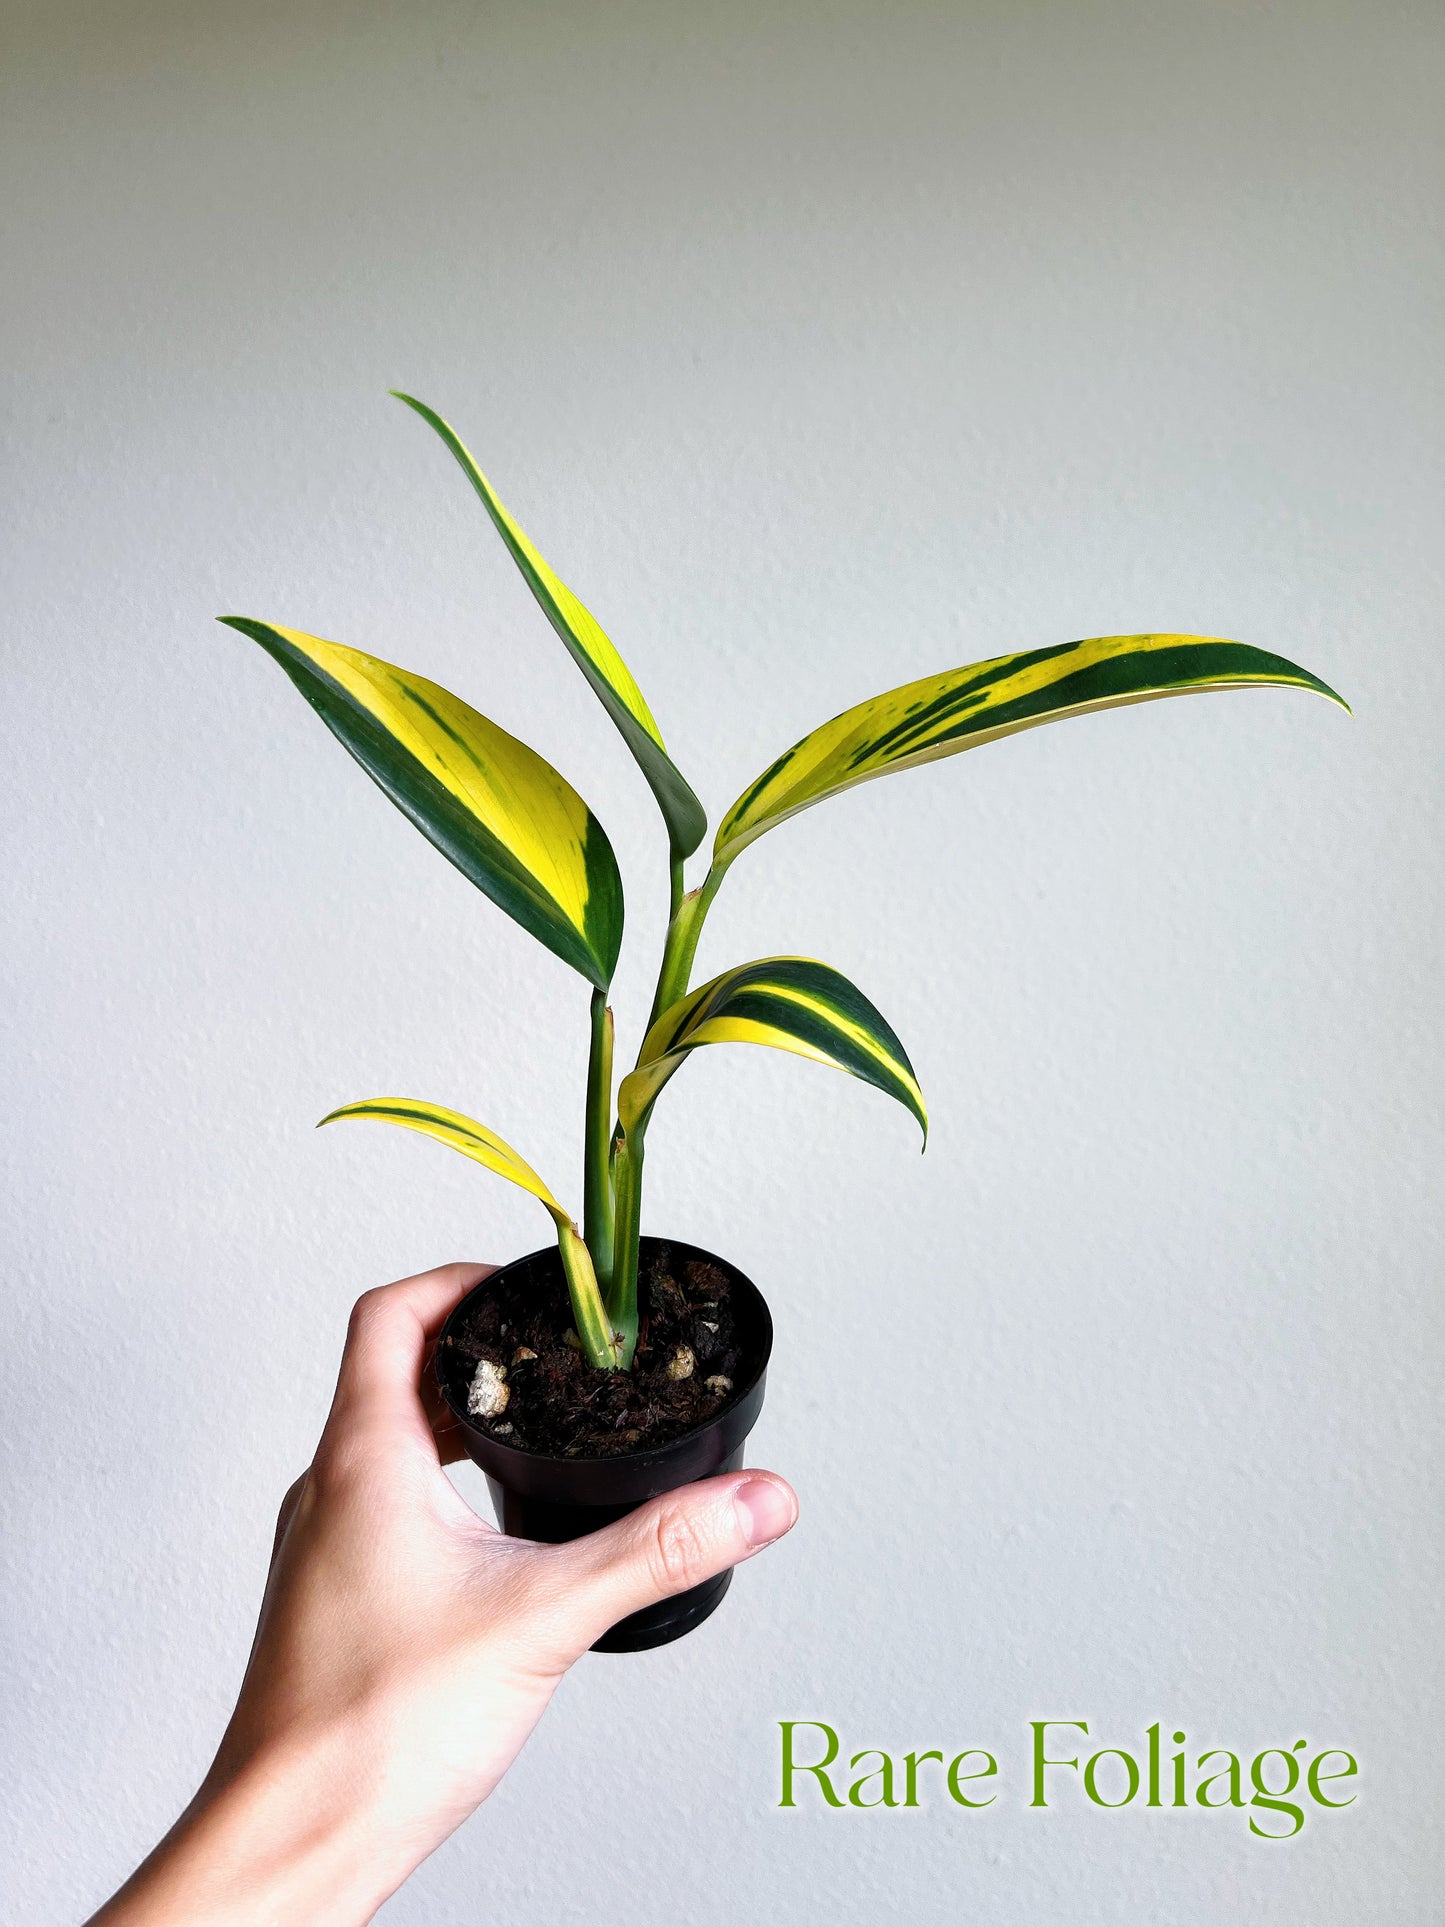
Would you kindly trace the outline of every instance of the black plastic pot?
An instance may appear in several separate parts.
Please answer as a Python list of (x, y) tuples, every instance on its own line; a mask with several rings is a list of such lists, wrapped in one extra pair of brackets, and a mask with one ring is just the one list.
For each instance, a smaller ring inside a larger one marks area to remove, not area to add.
[[(761, 1410), (773, 1334), (769, 1307), (751, 1281), (727, 1261), (687, 1243), (643, 1237), (641, 1273), (646, 1277), (649, 1257), (665, 1248), (672, 1259), (699, 1261), (719, 1268), (729, 1280), (731, 1306), (744, 1357), (727, 1404), (711, 1419), (663, 1445), (605, 1458), (557, 1457), (535, 1453), (491, 1437), (471, 1422), (466, 1407), (466, 1384), (447, 1368), (452, 1354), (445, 1342), (466, 1317), (467, 1307), (506, 1279), (554, 1292), (561, 1284), (560, 1258), (555, 1245), (521, 1258), (481, 1283), (454, 1310), (443, 1329), (437, 1351), (437, 1382), (458, 1422), (469, 1456), (485, 1473), (500, 1527), (507, 1534), (546, 1543), (562, 1543), (603, 1527), (652, 1498), (693, 1481), (742, 1467), (745, 1441)], [(730, 1584), (731, 1569), (697, 1587), (623, 1619), (596, 1642), (593, 1651), (637, 1651), (668, 1643), (693, 1629), (715, 1610)]]

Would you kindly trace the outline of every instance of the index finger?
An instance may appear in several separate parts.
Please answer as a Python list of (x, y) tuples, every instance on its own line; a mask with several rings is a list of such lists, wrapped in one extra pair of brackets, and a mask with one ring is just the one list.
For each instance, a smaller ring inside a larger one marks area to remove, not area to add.
[(421, 1400), (421, 1377), (429, 1347), (448, 1315), (471, 1288), (492, 1274), (496, 1266), (478, 1263), (455, 1263), (364, 1293), (353, 1309), (327, 1428), (372, 1422), (432, 1437), (432, 1425)]

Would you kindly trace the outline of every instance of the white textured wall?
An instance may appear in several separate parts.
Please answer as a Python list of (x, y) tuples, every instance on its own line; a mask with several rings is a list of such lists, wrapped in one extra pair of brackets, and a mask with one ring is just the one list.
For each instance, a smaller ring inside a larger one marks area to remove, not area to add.
[[(739, 861), (707, 929), (703, 967), (777, 950), (819, 953), (858, 978), (910, 1043), (936, 1118), (929, 1154), (886, 1100), (793, 1061), (711, 1052), (671, 1089), (653, 1135), (647, 1222), (730, 1252), (769, 1292), (779, 1339), (756, 1455), (797, 1482), (804, 1520), (703, 1633), (664, 1653), (580, 1667), (502, 1791), (385, 1911), (388, 1923), (1018, 1923), (1421, 1927), (1439, 1917), (1440, 1543), (1441, 640), (1442, 15), (1431, 5), (265, 6), (3, 6), (3, 709), (5, 1207), (3, 1828), (15, 1922), (64, 1921), (94, 1905), (166, 1824), (202, 1772), (242, 1668), (278, 1496), (311, 1450), (355, 1293), (450, 1256), (507, 1257), (544, 1239), (540, 1213), (459, 1161), (385, 1131), (310, 1132), (334, 1102), (397, 1088), (480, 1112), (575, 1190), (586, 992), (419, 842), (219, 611), (271, 616), (392, 655), (455, 687), (565, 767), (604, 818), (632, 884), (622, 1035), (634, 1045), (660, 920), (662, 841), (649, 796), (439, 447), (383, 391), (405, 384), (455, 418), (542, 546), (610, 626), (713, 815), (788, 741), (872, 690), (960, 661), (1082, 634), (1168, 626), (1245, 637), (1304, 661), (1348, 693), (1356, 720), (1302, 695), (1246, 694), (1118, 712), (862, 790), (783, 829)], [(1210, 1744), (1343, 1743), (1362, 1759), (1360, 1801), (1283, 1847), (1249, 1839), (1242, 1817), (1023, 1809), (1025, 1721), (1081, 1717), (1126, 1746), (1156, 1717)], [(773, 1720), (825, 1715), (853, 1746), (995, 1745), (1010, 1777), (989, 1815), (775, 1813)], [(616, 1865), (600, 1877), (580, 1823), (606, 1806)]]

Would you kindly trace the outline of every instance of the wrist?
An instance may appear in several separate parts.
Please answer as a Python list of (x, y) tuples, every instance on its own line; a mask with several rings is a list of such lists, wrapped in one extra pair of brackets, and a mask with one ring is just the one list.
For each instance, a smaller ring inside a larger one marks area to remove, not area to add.
[(116, 1897), (94, 1917), (93, 1927), (274, 1927), (303, 1920), (311, 1927), (364, 1927), (405, 1874), (387, 1880), (376, 1862), (367, 1824), (369, 1792), (351, 1764), (351, 1749), (340, 1734), (303, 1742), (267, 1744), (233, 1767), (216, 1766), (176, 1825)]

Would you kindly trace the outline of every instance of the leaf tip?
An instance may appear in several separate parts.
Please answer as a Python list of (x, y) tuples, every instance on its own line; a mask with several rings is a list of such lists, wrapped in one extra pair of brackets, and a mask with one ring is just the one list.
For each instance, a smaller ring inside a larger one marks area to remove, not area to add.
[(228, 627), (253, 641), (264, 644), (266, 637), (274, 633), (270, 625), (253, 618), (234, 615), (223, 615), (215, 618), (218, 623)]
[(1297, 664), (1290, 662), (1285, 664), (1290, 673), (1289, 680), (1320, 695), (1342, 709), (1347, 715), (1354, 716), (1351, 706), (1334, 688), (1313, 672)]

